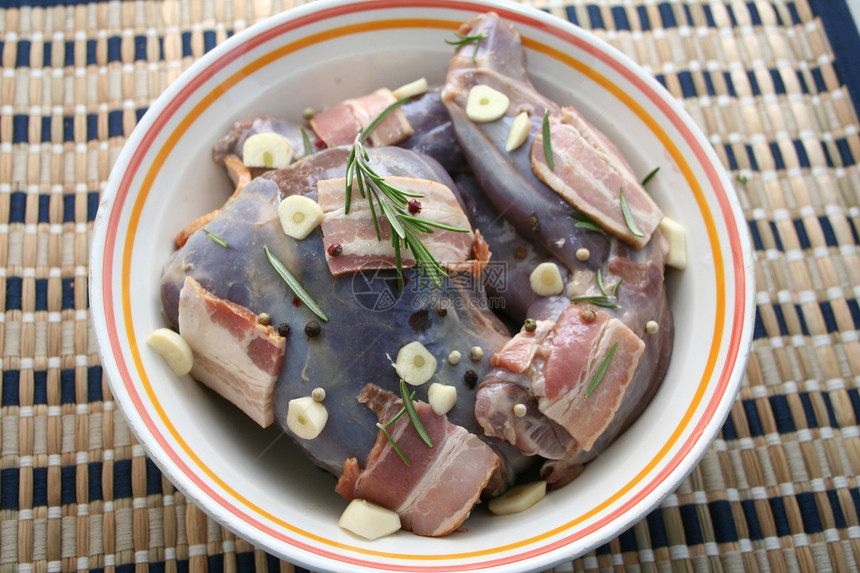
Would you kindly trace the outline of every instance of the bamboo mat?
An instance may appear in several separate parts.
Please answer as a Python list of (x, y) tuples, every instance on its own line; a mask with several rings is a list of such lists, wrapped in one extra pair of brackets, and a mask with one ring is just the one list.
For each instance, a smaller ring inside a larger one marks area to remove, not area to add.
[[(742, 390), (718, 439), (686, 481), (655, 511), (612, 542), (554, 571), (856, 571), (860, 562), (860, 434), (857, 423), (860, 406), (860, 258), (860, 186), (857, 93), (843, 83), (860, 52), (835, 54), (821, 18), (807, 0), (729, 2), (687, 0), (634, 2), (627, 0), (572, 2), (533, 0), (537, 6), (592, 30), (640, 63), (686, 105), (733, 176), (753, 236), (758, 284), (755, 338)], [(0, 434), (0, 573), (75, 571), (299, 571), (223, 529), (182, 496), (145, 455), (115, 407), (100, 368), (88, 318), (87, 275), (88, 243), (99, 199), (113, 161), (145, 108), (194, 60), (233, 33), (292, 4), (286, 0), (184, 0), (109, 2), (20, 1), (0, 3), (0, 287), (2, 367)]]

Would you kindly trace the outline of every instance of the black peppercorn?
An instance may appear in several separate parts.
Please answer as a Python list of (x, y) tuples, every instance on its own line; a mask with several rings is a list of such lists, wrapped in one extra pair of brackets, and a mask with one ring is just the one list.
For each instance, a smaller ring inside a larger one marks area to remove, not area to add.
[(478, 381), (478, 377), (477, 373), (473, 370), (468, 370), (464, 375), (464, 381), (470, 389), (474, 389)]
[(280, 336), (285, 337), (290, 334), (290, 326), (286, 323), (280, 323), (277, 328), (277, 331)]
[(310, 321), (304, 326), (305, 334), (309, 337), (315, 337), (319, 335), (321, 331), (321, 327), (318, 321)]

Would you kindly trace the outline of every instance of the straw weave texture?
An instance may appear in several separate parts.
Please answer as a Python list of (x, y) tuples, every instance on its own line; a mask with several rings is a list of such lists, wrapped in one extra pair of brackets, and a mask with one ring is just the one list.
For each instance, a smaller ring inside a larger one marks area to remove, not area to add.
[[(835, 66), (830, 40), (807, 0), (633, 2), (629, 0), (574, 2), (534, 0), (536, 6), (590, 29), (641, 64), (679, 99), (704, 131), (733, 177), (754, 240), (758, 307), (755, 337), (743, 386), (721, 434), (692, 474), (658, 509), (612, 542), (554, 571), (857, 571), (860, 564), (860, 433), (858, 429), (860, 370), (860, 257), (860, 190), (858, 114)], [(2, 407), (0, 411), (0, 573), (79, 571), (298, 571), (234, 536), (185, 499), (146, 456), (115, 407), (102, 373), (89, 323), (87, 285), (89, 241), (101, 191), (123, 143), (147, 107), (191, 63), (232, 34), (293, 4), (286, 0), (139, 0), (124, 2), (22, 2), (0, 8), (0, 347), (2, 351)]]

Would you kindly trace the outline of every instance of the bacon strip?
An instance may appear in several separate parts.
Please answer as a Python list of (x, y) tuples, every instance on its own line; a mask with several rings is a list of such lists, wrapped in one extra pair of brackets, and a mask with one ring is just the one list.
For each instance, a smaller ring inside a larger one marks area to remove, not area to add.
[(273, 327), (260, 324), (253, 312), (233, 302), (217, 297), (204, 289), (194, 278), (187, 276), (180, 292), (179, 309), (179, 332), (191, 347), (194, 359), (191, 376), (213, 389), (241, 409), (262, 427), (268, 427), (273, 421), (272, 397), (276, 380), (283, 366), (286, 340), (277, 334)]
[[(480, 439), (463, 428), (450, 423), (445, 416), (436, 415), (426, 403), (418, 402), (415, 409), (432, 439), (433, 447), (429, 447), (421, 441), (405, 414), (387, 430), (412, 464), (407, 466), (381, 431), (368, 457), (365, 469), (361, 471), (355, 458), (347, 459), (335, 490), (347, 499), (361, 498), (396, 511), (400, 516), (403, 527), (419, 535), (442, 536), (458, 528), (468, 516), (500, 462), (496, 453)], [(358, 401), (368, 404), (382, 422), (391, 419), (401, 408), (402, 402), (391, 393), (371, 384), (362, 390)]]
[[(586, 121), (576, 110), (570, 107), (563, 107), (559, 115), (550, 115), (549, 119), (554, 169), (549, 168), (544, 150), (542, 133), (538, 132), (531, 149), (531, 163), (534, 174), (573, 206), (590, 217), (608, 232), (639, 248), (645, 245), (664, 214), (638, 181), (631, 168), (615, 145), (603, 134)], [(643, 236), (636, 236), (628, 226), (622, 212), (620, 194), (622, 188), (629, 204), (636, 226)]]
[[(316, 114), (309, 123), (318, 136), (330, 147), (352, 144), (359, 130), (367, 126), (396, 99), (390, 90), (382, 88), (370, 94), (357, 98), (346, 100), (325, 111)], [(398, 108), (392, 111), (373, 131), (368, 139), (369, 144), (376, 147), (397, 144), (412, 135), (413, 130), (402, 110)]]
[[(542, 376), (534, 381), (532, 387), (541, 411), (549, 418), (565, 428), (582, 448), (588, 451), (609, 425), (620, 405), (645, 346), (643, 341), (623, 323), (602, 311), (595, 312), (595, 318), (590, 321), (583, 320), (579, 306), (571, 305), (565, 309), (552, 331), (548, 355), (541, 371)], [(594, 391), (587, 398), (588, 389), (601, 365), (616, 342), (617, 347)]]
[[(377, 238), (368, 201), (360, 197), (355, 183), (349, 215), (344, 213), (345, 199), (345, 178), (318, 181), (318, 201), (325, 214), (321, 225), (328, 266), (334, 276), (363, 269), (397, 268), (388, 220), (375, 208), (380, 228), (381, 240)], [(430, 180), (392, 176), (386, 178), (386, 182), (401, 189), (424, 195), (419, 199), (421, 210), (417, 217), (460, 228), (471, 229), (469, 221), (453, 192), (446, 186)], [(418, 236), (436, 260), (446, 266), (453, 266), (467, 260), (475, 234), (434, 229), (432, 234), (425, 234)], [(410, 251), (401, 250), (402, 266), (406, 268), (415, 264)], [(335, 257), (328, 254), (329, 246), (341, 244), (342, 254)]]

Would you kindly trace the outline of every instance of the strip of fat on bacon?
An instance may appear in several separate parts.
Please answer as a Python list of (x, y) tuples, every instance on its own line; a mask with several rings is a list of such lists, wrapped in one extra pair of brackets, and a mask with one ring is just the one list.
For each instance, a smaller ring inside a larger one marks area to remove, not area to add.
[[(382, 88), (367, 95), (346, 100), (325, 111), (315, 114), (309, 123), (314, 132), (330, 147), (351, 144), (358, 132), (376, 119), (388, 106), (397, 100), (388, 88)], [(369, 144), (375, 147), (397, 144), (412, 135), (413, 130), (401, 109), (395, 109), (373, 130), (368, 140)]]
[(217, 392), (238, 407), (262, 427), (268, 427), (273, 421), (273, 391), (284, 362), (285, 338), (279, 336), (272, 326), (261, 324), (254, 313), (246, 308), (208, 292), (192, 276), (187, 276), (179, 298), (179, 332), (188, 343), (193, 353), (191, 376)]
[[(403, 528), (423, 536), (443, 536), (459, 528), (468, 516), (500, 463), (499, 458), (490, 446), (462, 427), (450, 423), (444, 415), (437, 415), (425, 402), (416, 402), (416, 411), (431, 439), (433, 447), (429, 447), (421, 440), (409, 419), (403, 414), (387, 431), (409, 461), (408, 466), (395, 450), (383, 432), (379, 431), (376, 442), (362, 471), (355, 457), (346, 460), (336, 491), (346, 499), (364, 499), (395, 511), (399, 514)], [(358, 400), (368, 405), (378, 416), (380, 423), (384, 423), (396, 415), (402, 407), (402, 402), (397, 396), (369, 383), (361, 391)]]
[[(361, 197), (354, 182), (350, 212), (345, 214), (345, 178), (318, 181), (318, 201), (325, 214), (321, 223), (327, 263), (333, 276), (364, 269), (381, 268), (397, 268), (388, 220), (375, 207), (380, 228), (381, 240), (377, 237), (368, 201)], [(419, 194), (420, 212), (414, 216), (427, 220), (459, 228), (471, 229), (469, 220), (457, 198), (449, 187), (431, 180), (398, 176), (388, 176), (385, 182), (401, 189)], [(474, 237), (472, 232), (465, 233), (433, 228), (433, 233), (419, 235), (422, 242), (433, 256), (444, 266), (455, 267), (469, 257)], [(415, 262), (410, 250), (401, 250), (403, 268), (413, 266)], [(334, 257), (329, 253), (329, 247), (340, 244), (343, 253)]]

